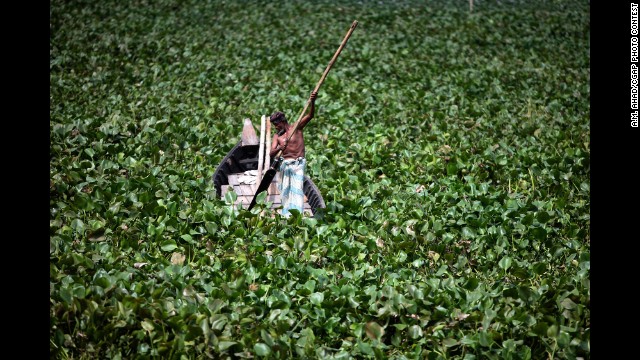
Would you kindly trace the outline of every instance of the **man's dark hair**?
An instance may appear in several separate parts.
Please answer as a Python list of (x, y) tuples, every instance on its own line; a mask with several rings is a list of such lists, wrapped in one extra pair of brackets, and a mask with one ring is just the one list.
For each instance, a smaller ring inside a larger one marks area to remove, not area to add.
[(286, 119), (285, 114), (279, 111), (275, 111), (270, 117), (270, 121), (274, 124), (276, 124), (282, 121), (285, 121)]

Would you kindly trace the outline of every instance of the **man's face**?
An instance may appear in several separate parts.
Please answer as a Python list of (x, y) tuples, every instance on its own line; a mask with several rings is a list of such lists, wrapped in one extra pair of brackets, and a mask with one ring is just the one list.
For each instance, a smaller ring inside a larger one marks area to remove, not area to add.
[(274, 120), (272, 123), (276, 128), (279, 132), (280, 131), (284, 129), (285, 129), (285, 121), (281, 118)]

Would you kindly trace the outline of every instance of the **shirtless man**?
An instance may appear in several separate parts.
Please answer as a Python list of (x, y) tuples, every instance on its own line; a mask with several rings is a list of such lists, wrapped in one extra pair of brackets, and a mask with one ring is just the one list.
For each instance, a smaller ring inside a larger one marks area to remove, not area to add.
[(271, 143), (270, 156), (272, 158), (276, 155), (278, 151), (284, 148), (282, 156), (285, 160), (292, 160), (300, 157), (304, 158), (305, 154), (305, 147), (303, 133), (303, 129), (314, 116), (315, 110), (315, 101), (317, 97), (317, 92), (312, 92), (311, 97), (310, 107), (306, 116), (301, 119), (295, 132), (287, 144), (287, 139), (293, 129), (293, 125), (288, 123), (284, 113), (278, 111), (273, 113), (270, 117), (270, 121), (276, 128), (277, 133), (274, 135)]
[(273, 113), (270, 117), (270, 121), (276, 128), (277, 133), (273, 137), (271, 144), (270, 157), (274, 158), (277, 153), (282, 149), (284, 149), (281, 155), (283, 159), (280, 166), (279, 171), (280, 180), (278, 189), (281, 195), (282, 205), (282, 215), (289, 217), (289, 209), (296, 209), (301, 213), (303, 212), (304, 200), (303, 184), (304, 180), (304, 172), (306, 168), (305, 147), (303, 133), (303, 129), (314, 116), (315, 110), (315, 101), (317, 97), (317, 92), (312, 92), (310, 99), (310, 107), (308, 113), (301, 119), (295, 131), (288, 142), (287, 141), (293, 129), (294, 125), (289, 124), (284, 114), (279, 111)]

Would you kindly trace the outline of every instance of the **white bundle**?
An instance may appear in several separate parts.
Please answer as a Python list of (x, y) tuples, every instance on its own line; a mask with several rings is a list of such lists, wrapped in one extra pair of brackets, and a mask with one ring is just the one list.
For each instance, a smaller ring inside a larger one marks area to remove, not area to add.
[(255, 183), (257, 178), (257, 175), (258, 171), (256, 170), (247, 170), (249, 171), (245, 171), (242, 175), (238, 177), (238, 181), (240, 184), (244, 184), (251, 185)]

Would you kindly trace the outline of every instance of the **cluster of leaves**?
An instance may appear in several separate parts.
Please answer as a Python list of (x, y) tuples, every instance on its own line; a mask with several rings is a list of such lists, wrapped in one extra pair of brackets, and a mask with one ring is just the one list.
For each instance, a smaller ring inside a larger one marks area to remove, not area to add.
[[(467, 3), (443, 1), (345, 2), (157, 1), (52, 1), (50, 3), (50, 349), (53, 358), (386, 358), (471, 359), (590, 358), (590, 247), (589, 4), (581, 1), (476, 2), (471, 12)], [(239, 139), (243, 118), (257, 119), (278, 109), (296, 118), (353, 20), (360, 23), (320, 90), (316, 117), (306, 129), (308, 171), (328, 205), (313, 218), (278, 216), (262, 200), (251, 212), (233, 207), (233, 192), (225, 199), (217, 199), (211, 178), (219, 162)]]

